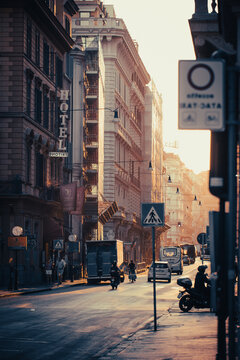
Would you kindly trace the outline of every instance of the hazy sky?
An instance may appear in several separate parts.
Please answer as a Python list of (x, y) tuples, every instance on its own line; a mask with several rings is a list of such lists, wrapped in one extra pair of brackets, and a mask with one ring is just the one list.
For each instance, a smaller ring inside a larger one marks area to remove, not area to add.
[[(209, 138), (210, 132), (207, 130), (200, 131), (178, 130), (178, 60), (195, 59), (194, 50), (188, 21), (194, 12), (195, 4), (194, 0), (103, 0), (104, 4), (110, 4), (114, 5), (116, 16), (123, 19), (132, 38), (138, 42), (139, 46), (139, 53), (146, 68), (156, 85), (163, 98), (163, 123), (164, 121), (163, 136), (165, 142), (177, 140), (179, 147), (177, 151), (185, 165), (197, 172), (209, 169)], [(167, 150), (177, 152), (172, 148)]]

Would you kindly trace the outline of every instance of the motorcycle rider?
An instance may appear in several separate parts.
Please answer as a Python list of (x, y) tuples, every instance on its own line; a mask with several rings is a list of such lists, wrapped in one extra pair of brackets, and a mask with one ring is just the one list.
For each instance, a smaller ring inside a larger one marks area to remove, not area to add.
[(134, 282), (136, 279), (136, 271), (135, 273), (136, 267), (133, 261), (134, 260), (131, 260), (128, 266), (129, 270), (129, 277), (130, 279), (130, 275), (133, 274), (134, 276)]
[(210, 290), (208, 286), (204, 286), (206, 285), (210, 285), (211, 282), (207, 275), (206, 273), (205, 275), (205, 269), (206, 271), (207, 267), (206, 265), (201, 265), (198, 267), (198, 271), (195, 278), (195, 282), (194, 287), (201, 295), (205, 297), (209, 300), (210, 298)]

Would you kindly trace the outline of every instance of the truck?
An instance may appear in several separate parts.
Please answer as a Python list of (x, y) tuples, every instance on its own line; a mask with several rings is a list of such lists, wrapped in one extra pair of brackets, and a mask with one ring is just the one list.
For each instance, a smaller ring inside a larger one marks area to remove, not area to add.
[(180, 246), (183, 250), (183, 254), (188, 256), (189, 258), (190, 264), (194, 264), (195, 262), (195, 258), (196, 260), (197, 253), (195, 245), (191, 244), (181, 244)]
[[(98, 283), (102, 281), (111, 281), (110, 271), (113, 261), (116, 260), (118, 268), (123, 262), (123, 242), (120, 240), (114, 239), (116, 240), (106, 240), (90, 241), (86, 241), (87, 265), (87, 280), (89, 284)], [(121, 282), (125, 281), (124, 280), (124, 274), (123, 271), (120, 275)]]
[(178, 246), (165, 246), (167, 247), (162, 247), (160, 248), (159, 259), (161, 261), (167, 261), (169, 264), (171, 268), (171, 272), (174, 272), (181, 275), (183, 271), (183, 254), (182, 249)]

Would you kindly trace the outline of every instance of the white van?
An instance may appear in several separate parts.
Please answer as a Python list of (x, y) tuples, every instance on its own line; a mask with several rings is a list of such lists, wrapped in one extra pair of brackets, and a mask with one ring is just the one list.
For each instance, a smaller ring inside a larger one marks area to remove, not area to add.
[[(168, 262), (166, 261), (155, 261), (155, 279), (158, 280), (167, 280), (170, 284), (171, 280), (171, 268)], [(151, 263), (148, 274), (148, 281), (149, 283), (152, 279), (153, 281), (153, 264)]]

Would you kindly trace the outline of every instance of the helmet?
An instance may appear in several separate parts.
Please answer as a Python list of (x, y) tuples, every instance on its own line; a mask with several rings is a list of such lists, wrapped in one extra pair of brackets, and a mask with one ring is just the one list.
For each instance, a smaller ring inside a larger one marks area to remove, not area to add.
[(205, 265), (201, 265), (198, 267), (198, 271), (204, 273), (207, 268), (207, 266)]

